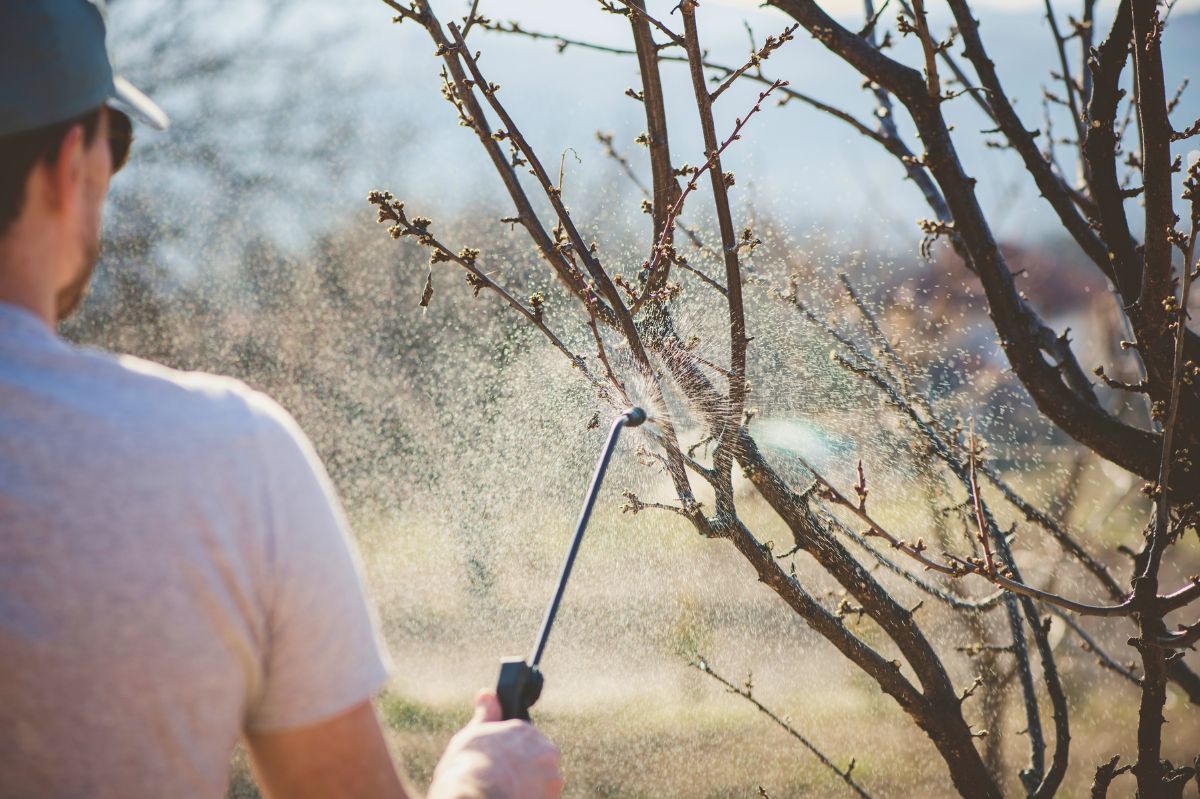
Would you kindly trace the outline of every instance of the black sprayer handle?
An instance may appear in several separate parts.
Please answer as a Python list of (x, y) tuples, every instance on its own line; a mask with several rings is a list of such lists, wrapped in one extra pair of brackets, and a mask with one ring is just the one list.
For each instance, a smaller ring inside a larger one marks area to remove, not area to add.
[(539, 698), (543, 684), (542, 674), (536, 667), (532, 667), (522, 658), (507, 658), (501, 661), (501, 668), (496, 690), (501, 706), (503, 720), (519, 719), (529, 721), (529, 709)]

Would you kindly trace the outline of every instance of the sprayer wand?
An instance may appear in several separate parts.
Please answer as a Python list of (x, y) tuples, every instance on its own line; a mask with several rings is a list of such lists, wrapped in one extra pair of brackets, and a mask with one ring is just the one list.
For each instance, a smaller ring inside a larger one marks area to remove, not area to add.
[(647, 415), (641, 408), (633, 407), (614, 420), (585, 499), (575, 532), (560, 573), (555, 593), (547, 610), (532, 656), (529, 661), (518, 658), (502, 659), (497, 689), (504, 720), (515, 719), (530, 720), (528, 710), (539, 698), (543, 684), (543, 677), (538, 667), (560, 604), (578, 551), (610, 459), (622, 427), (638, 427), (646, 421)]

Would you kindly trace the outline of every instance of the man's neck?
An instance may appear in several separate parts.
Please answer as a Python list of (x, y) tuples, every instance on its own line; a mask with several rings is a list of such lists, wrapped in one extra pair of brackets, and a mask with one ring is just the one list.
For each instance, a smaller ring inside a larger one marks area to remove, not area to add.
[[(0, 240), (0, 301), (22, 308), (36, 315), (49, 329), (54, 330), (57, 320), (57, 292), (54, 280), (59, 271), (56, 267), (56, 260), (60, 255), (54, 239), (49, 236), (35, 236), (25, 231), (10, 229)], [(31, 247), (31, 243), (49, 245)]]

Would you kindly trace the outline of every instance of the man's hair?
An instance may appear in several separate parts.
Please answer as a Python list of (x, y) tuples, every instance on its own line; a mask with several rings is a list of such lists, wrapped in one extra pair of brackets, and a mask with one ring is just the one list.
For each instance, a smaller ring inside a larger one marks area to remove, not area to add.
[(75, 125), (83, 125), (85, 144), (91, 144), (99, 127), (100, 111), (99, 107), (65, 121), (0, 137), (0, 235), (4, 234), (21, 213), (24, 201), (25, 186), (29, 175), (41, 160), (50, 165), (55, 165), (64, 138)]

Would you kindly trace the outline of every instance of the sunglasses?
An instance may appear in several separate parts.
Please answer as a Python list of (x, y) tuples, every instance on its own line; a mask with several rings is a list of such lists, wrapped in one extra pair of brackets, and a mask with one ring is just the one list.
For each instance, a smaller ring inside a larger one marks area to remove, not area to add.
[(108, 123), (108, 139), (113, 175), (117, 172), (127, 163), (133, 139), (133, 129), (130, 117), (122, 111), (110, 107), (106, 108)]

